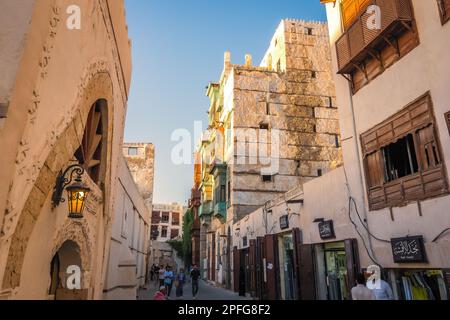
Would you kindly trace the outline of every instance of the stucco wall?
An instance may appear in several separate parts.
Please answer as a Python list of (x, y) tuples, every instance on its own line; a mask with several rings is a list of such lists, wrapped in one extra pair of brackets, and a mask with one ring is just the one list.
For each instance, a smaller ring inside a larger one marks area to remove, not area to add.
[[(0, 283), (3, 296), (9, 298), (47, 298), (51, 255), (55, 253), (65, 236), (78, 237), (84, 233), (90, 237), (78, 238), (84, 251), (86, 246), (91, 251), (82, 253), (87, 255), (89, 276), (86, 280), (89, 286), (89, 298), (101, 298), (106, 265), (106, 251), (109, 243), (114, 192), (119, 157), (121, 150), (127, 96), (126, 91), (129, 81), (119, 72), (129, 56), (125, 54), (119, 60), (117, 44), (113, 34), (126, 34), (126, 29), (122, 29), (110, 17), (108, 3), (103, 0), (90, 1), (84, 0), (79, 2), (82, 14), (81, 30), (69, 30), (66, 26), (66, 9), (73, 2), (62, 0), (43, 0), (35, 2), (21, 60), (18, 67), (10, 97), (8, 113), (0, 132), (0, 142), (2, 166), (0, 176), (3, 182), (0, 186)], [(60, 170), (67, 167), (81, 141), (88, 112), (92, 105), (98, 99), (107, 99), (106, 132), (105, 175), (104, 186), (100, 187), (101, 197), (93, 202), (92, 209), (80, 226), (67, 217), (67, 205), (62, 205), (52, 212), (49, 208), (49, 202), (56, 175)], [(15, 22), (21, 26), (28, 18), (26, 14)], [(129, 53), (130, 49), (128, 45), (120, 50)], [(64, 227), (73, 231), (63, 233)]]
[[(368, 211), (365, 183), (361, 184), (360, 179), (364, 174), (360, 171), (363, 162), (357, 153), (361, 151), (359, 135), (380, 123), (425, 93), (430, 92), (445, 164), (448, 170), (450, 163), (450, 138), (443, 114), (450, 110), (450, 92), (448, 88), (450, 81), (450, 66), (448, 53), (450, 49), (450, 24), (441, 25), (437, 4), (419, 0), (412, 0), (420, 40), (420, 44), (409, 53), (360, 90), (354, 96), (350, 96), (347, 80), (335, 73), (335, 77), (341, 132), (342, 132), (344, 161), (348, 176), (350, 189), (357, 202), (362, 214)], [(422, 216), (419, 215), (418, 205), (414, 202), (406, 206), (393, 208), (394, 221), (392, 221), (389, 209), (369, 212), (367, 218), (372, 232), (382, 239), (387, 239), (409, 235), (424, 235), (430, 264), (421, 266), (450, 267), (450, 239), (448, 234), (435, 243), (430, 243), (442, 230), (450, 226), (450, 216), (447, 209), (450, 204), (450, 196), (444, 196), (439, 198), (421, 201)], [(333, 44), (341, 33), (339, 8), (328, 3), (327, 12), (332, 49), (333, 70), (337, 72), (336, 51)], [(393, 267), (402, 267), (393, 263), (389, 244), (372, 241), (381, 265)], [(351, 109), (353, 101), (356, 123), (356, 138), (353, 129)]]
[[(0, 74), (3, 74), (0, 78), (0, 119), (6, 115), (12, 88), (16, 79), (16, 75), (25, 46), (29, 25), (31, 21), (33, 10), (35, 0), (5, 0), (0, 3), (0, 57), (2, 57), (0, 64)], [(3, 120), (0, 120), (0, 127), (3, 123)]]
[(145, 280), (147, 269), (150, 232), (150, 214), (140, 193), (130, 173), (125, 159), (122, 156), (119, 165), (119, 169), (118, 182), (116, 186), (114, 211), (110, 250), (107, 276), (104, 289), (104, 299), (127, 299), (132, 300), (136, 299), (137, 293), (137, 289), (145, 284)]

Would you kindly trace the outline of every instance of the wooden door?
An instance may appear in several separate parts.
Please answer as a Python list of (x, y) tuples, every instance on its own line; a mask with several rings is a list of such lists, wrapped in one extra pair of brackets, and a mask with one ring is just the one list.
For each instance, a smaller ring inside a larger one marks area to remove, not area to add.
[(249, 255), (249, 272), (250, 292), (252, 297), (256, 297), (256, 239), (252, 239), (251, 241), (250, 239), (250, 244), (248, 253)]
[(349, 293), (349, 297), (351, 297), (351, 289), (356, 285), (356, 278), (359, 271), (360, 273), (360, 268), (358, 251), (357, 240), (355, 239), (345, 240), (346, 264), (347, 262), (347, 277), (348, 281), (347, 286)]
[(312, 300), (316, 299), (315, 271), (314, 256), (314, 245), (310, 244), (302, 244), (297, 247), (296, 254), (298, 258), (298, 272), (299, 294), (299, 298), (302, 300)]
[(233, 286), (234, 292), (239, 292), (239, 279), (240, 261), (239, 251), (236, 245), (233, 249)]
[(294, 280), (296, 288), (296, 299), (300, 299), (300, 285), (301, 287), (300, 278), (300, 249), (302, 244), (301, 231), (299, 228), (294, 228), (292, 231), (293, 237), (294, 259), (293, 263), (294, 271)]
[(277, 300), (279, 295), (278, 294), (278, 285), (279, 287), (278, 281), (279, 277), (278, 273), (280, 272), (278, 265), (279, 265), (278, 260), (278, 254), (277, 239), (275, 235), (266, 235), (265, 238), (266, 267), (267, 284), (267, 300)]
[(266, 284), (264, 276), (264, 272), (265, 250), (265, 246), (264, 237), (258, 237), (256, 241), (256, 289), (257, 293), (256, 294), (257, 298), (261, 300), (265, 300), (266, 298), (266, 293), (265, 295), (266, 287), (265, 283)]
[(212, 235), (212, 243), (211, 241), (212, 249), (212, 255), (211, 260), (212, 264), (211, 269), (211, 280), (214, 281), (215, 281), (216, 269), (216, 238), (214, 232)]

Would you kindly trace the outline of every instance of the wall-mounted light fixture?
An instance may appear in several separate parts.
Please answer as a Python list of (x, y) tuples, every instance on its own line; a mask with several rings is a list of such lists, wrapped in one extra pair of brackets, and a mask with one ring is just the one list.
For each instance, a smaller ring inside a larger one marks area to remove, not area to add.
[(312, 222), (315, 223), (320, 223), (325, 221), (325, 219), (323, 218), (317, 218)]
[[(63, 190), (66, 189), (68, 197), (68, 201), (69, 217), (78, 219), (83, 217), (83, 212), (85, 201), (90, 191), (90, 190), (87, 186), (83, 184), (81, 177), (85, 171), (80, 165), (76, 164), (68, 167), (64, 172), (60, 172), (56, 179), (54, 190), (52, 197), (52, 204), (54, 209), (61, 203), (66, 201), (63, 197)], [(70, 176), (66, 177), (67, 173)], [(74, 180), (74, 175), (76, 176)]]

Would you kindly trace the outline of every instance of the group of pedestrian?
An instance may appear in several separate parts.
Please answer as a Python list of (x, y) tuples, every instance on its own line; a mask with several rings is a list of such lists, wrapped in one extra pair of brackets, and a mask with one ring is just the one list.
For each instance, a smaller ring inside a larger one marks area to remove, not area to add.
[(356, 280), (356, 286), (352, 288), (351, 293), (353, 300), (394, 300), (394, 297), (392, 289), (388, 283), (381, 278), (377, 280), (372, 279), (368, 279), (364, 273), (358, 273)]
[[(151, 275), (151, 280), (156, 281), (159, 286), (159, 290), (154, 294), (154, 300), (166, 300), (170, 298), (172, 290), (173, 285), (175, 285), (175, 294), (177, 299), (181, 299), (183, 297), (184, 293), (183, 289), (185, 284), (188, 280), (187, 275), (184, 268), (181, 268), (177, 274), (174, 273), (171, 266), (168, 265), (164, 267), (163, 265), (159, 266), (159, 267), (153, 264), (150, 271)], [(196, 264), (195, 266), (190, 267), (188, 271), (192, 285), (192, 291), (193, 299), (196, 299), (198, 293), (199, 287), (200, 272)]]

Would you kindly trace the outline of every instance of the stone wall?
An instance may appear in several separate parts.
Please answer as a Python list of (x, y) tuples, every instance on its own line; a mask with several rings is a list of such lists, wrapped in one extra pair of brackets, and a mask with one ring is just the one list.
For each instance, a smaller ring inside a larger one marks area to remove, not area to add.
[[(124, 143), (123, 148), (123, 152), (129, 168), (135, 182), (136, 183), (149, 211), (152, 211), (153, 194), (154, 178), (154, 145), (149, 143)], [(132, 155), (127, 151), (131, 148), (137, 151), (137, 155)]]
[[(228, 81), (232, 81), (233, 99), (234, 159), (230, 157), (226, 160), (232, 169), (232, 207), (229, 211), (228, 219), (238, 220), (276, 196), (285, 192), (340, 165), (342, 160), (337, 106), (331, 68), (330, 50), (326, 24), (293, 20), (283, 20), (260, 67), (248, 65), (242, 66), (233, 65), (232, 74)], [(278, 156), (277, 163), (273, 163), (275, 170), (272, 182), (261, 182), (262, 169), (268, 166), (261, 159), (261, 150), (267, 150), (267, 157)], [(256, 133), (242, 136), (238, 133), (248, 129), (252, 130)], [(269, 131), (261, 130), (261, 124), (268, 125)], [(273, 66), (268, 65), (269, 56), (272, 56)], [(253, 155), (250, 148), (256, 151)], [(277, 64), (273, 59), (281, 61)]]

